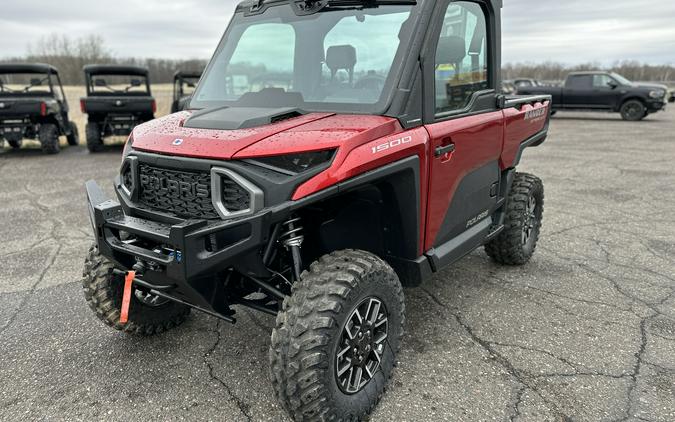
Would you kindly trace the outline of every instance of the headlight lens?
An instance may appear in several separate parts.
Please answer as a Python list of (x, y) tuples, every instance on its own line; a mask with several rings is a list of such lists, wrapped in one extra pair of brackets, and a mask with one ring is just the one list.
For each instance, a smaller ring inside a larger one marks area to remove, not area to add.
[(649, 94), (650, 97), (656, 99), (663, 98), (665, 94), (665, 91), (661, 90), (653, 90), (655, 91), (651, 91)]
[(336, 150), (321, 151), (278, 156), (259, 158), (250, 160), (280, 172), (292, 175), (303, 173), (331, 161), (335, 155)]

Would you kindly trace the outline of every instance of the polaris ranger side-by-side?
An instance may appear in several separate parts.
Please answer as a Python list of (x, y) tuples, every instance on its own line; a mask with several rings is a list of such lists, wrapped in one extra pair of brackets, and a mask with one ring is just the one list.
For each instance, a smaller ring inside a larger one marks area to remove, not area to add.
[(179, 71), (174, 74), (173, 91), (173, 96), (171, 109), (171, 113), (175, 113), (184, 110), (189, 102), (194, 91), (201, 76), (201, 72), (193, 72)]
[(182, 323), (192, 308), (233, 324), (236, 320), (235, 308), (241, 306), (277, 316), (270, 347), (271, 379), (278, 399), (294, 420), (358, 420), (373, 411), (395, 367), (404, 325), (403, 286), (415, 286), (481, 246), (498, 264), (523, 265), (531, 259), (539, 237), (544, 205), (544, 187), (537, 177), (515, 171), (526, 148), (541, 145), (547, 136), (550, 96), (504, 96), (500, 91), (500, 0), (450, 1), (269, 0), (241, 3), (186, 110), (136, 127), (128, 141), (115, 185), (117, 200), (108, 199), (94, 181), (86, 184), (90, 214), (96, 240), (86, 260), (83, 283), (86, 300), (99, 318), (115, 329), (142, 335), (158, 334)]
[(152, 120), (156, 111), (156, 102), (151, 93), (149, 73), (148, 69), (134, 66), (102, 65), (90, 65), (84, 67), (86, 87), (86, 97), (81, 99), (81, 110), (88, 115), (88, 122), (86, 128), (87, 147), (92, 152), (102, 151), (104, 144), (104, 138), (112, 136), (128, 136), (137, 125)]
[(52, 66), (44, 64), (0, 64), (0, 149), (5, 139), (11, 147), (17, 149), (21, 147), (23, 139), (37, 139), (41, 144), (43, 153), (55, 154), (60, 151), (59, 136), (66, 136), (68, 144), (74, 146), (79, 144), (79, 139), (77, 126), (69, 120), (69, 109), (57, 69)]

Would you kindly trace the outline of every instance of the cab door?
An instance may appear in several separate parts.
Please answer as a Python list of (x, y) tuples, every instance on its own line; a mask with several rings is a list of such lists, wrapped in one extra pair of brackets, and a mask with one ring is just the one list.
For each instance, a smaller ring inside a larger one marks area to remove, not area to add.
[(503, 112), (497, 108), (494, 64), (498, 61), (495, 54), (496, 42), (488, 42), (487, 33), (493, 33), (488, 26), (491, 22), (490, 2), (474, 1), (446, 1), (438, 2), (435, 15), (442, 18), (433, 39), (435, 56), (425, 63), (425, 77), (433, 80), (433, 93), (428, 87), (426, 93), (434, 96), (433, 109), (425, 110), (426, 127), (431, 139), (431, 155), (425, 247), (436, 269), (452, 263), (484, 242), (492, 225), (491, 218), (496, 208), (500, 174), (499, 160), (503, 146)]

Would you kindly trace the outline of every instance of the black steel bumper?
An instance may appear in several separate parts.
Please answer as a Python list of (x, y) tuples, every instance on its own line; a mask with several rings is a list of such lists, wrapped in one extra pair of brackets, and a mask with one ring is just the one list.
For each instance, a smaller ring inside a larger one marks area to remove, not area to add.
[(139, 261), (145, 262), (147, 270), (142, 275), (142, 280), (180, 300), (202, 308), (225, 314), (228, 308), (213, 307), (214, 276), (219, 272), (233, 267), (245, 275), (263, 277), (266, 270), (261, 264), (260, 251), (268, 240), (273, 213), (281, 219), (286, 212), (267, 211), (245, 218), (230, 221), (176, 220), (169, 222), (161, 222), (161, 217), (151, 220), (132, 215), (135, 210), (127, 209), (119, 202), (109, 199), (95, 182), (91, 181), (86, 184), (90, 217), (99, 251), (104, 256), (110, 259), (122, 268), (130, 269)]

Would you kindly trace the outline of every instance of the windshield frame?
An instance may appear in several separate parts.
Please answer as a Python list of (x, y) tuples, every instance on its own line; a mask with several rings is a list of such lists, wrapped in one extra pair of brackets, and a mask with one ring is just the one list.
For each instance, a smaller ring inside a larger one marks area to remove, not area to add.
[[(288, 104), (289, 107), (296, 107), (307, 112), (328, 112), (350, 114), (367, 114), (384, 115), (390, 108), (399, 88), (399, 84), (410, 59), (411, 60), (409, 52), (417, 35), (417, 28), (424, 10), (423, 2), (419, 1), (416, 5), (394, 6), (381, 6), (381, 8), (404, 8), (409, 9), (410, 31), (400, 41), (379, 99), (376, 103), (352, 103), (342, 102), (336, 103), (304, 101), (300, 104)], [(201, 80), (193, 95), (188, 108), (194, 110), (222, 107), (237, 107), (240, 99), (235, 101), (199, 101), (198, 98), (202, 90), (206, 89), (207, 84), (205, 83), (216, 67), (217, 62), (228, 46), (228, 42), (239, 25), (249, 26), (264, 23), (270, 19), (264, 16), (268, 10), (277, 7), (286, 7), (293, 11), (292, 1), (284, 0), (273, 2), (265, 3), (265, 10), (259, 13), (251, 13), (250, 6), (240, 4), (229, 24), (215, 52), (205, 70)], [(241, 33), (225, 61), (230, 61), (240, 40)], [(359, 10), (366, 14), (378, 14), (375, 9), (364, 8)], [(314, 15), (307, 16), (297, 16), (297, 20), (313, 20)], [(324, 11), (318, 13), (335, 13), (335, 11)]]

